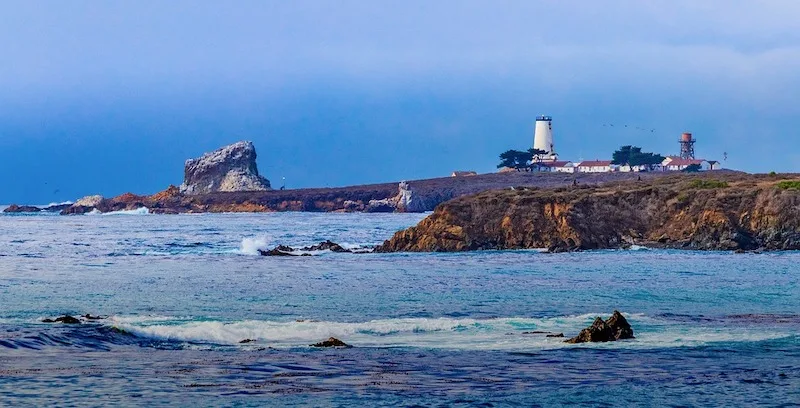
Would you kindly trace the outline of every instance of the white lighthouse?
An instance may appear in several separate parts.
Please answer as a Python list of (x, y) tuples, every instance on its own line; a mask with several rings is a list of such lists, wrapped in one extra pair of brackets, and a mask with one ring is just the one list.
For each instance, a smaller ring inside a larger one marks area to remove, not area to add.
[(533, 148), (545, 152), (545, 154), (538, 157), (534, 157), (534, 161), (553, 161), (557, 160), (557, 155), (555, 152), (552, 133), (552, 117), (543, 115), (536, 118), (534, 138)]

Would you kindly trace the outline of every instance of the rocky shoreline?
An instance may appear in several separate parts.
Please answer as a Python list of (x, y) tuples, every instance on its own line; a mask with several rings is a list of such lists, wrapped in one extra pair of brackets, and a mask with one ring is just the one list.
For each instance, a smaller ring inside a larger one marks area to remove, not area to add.
[(400, 232), (377, 248), (376, 252), (449, 252), (497, 249), (547, 249), (551, 252), (581, 250), (626, 248), (635, 245), (660, 248), (707, 250), (800, 250), (800, 176), (754, 175), (715, 173), (701, 175), (672, 175), (659, 178), (601, 186), (579, 186), (550, 189), (519, 188), (484, 192), (476, 195), (458, 198), (443, 204), (416, 226)]

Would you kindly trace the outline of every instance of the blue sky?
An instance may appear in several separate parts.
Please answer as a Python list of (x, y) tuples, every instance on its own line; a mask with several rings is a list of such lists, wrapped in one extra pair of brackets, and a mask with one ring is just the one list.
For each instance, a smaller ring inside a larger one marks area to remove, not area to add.
[(619, 1), (595, 2), (531, 1), (299, 1), (184, 2), (180, 1), (5, 1), (0, 23), (0, 202), (44, 203), (72, 199), (89, 194), (152, 193), (182, 181), (183, 160), (238, 140), (253, 140), (257, 147), (261, 172), (276, 184), (285, 176), (289, 187), (333, 186), (443, 176), (454, 170), (493, 171), (501, 150), (530, 148), (535, 115), (553, 115), (556, 150), (571, 160), (605, 158), (621, 144), (635, 144), (663, 154), (674, 153), (682, 130), (696, 134), (698, 155), (719, 160), (728, 152), (727, 167), (755, 172), (796, 171), (800, 165), (800, 19), (800, 3), (793, 1)]

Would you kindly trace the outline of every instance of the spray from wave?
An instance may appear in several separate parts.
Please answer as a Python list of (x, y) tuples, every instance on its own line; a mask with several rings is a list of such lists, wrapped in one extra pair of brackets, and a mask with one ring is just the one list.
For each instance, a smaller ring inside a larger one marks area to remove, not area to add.
[(259, 255), (258, 249), (267, 249), (268, 245), (268, 241), (266, 237), (246, 237), (242, 239), (238, 252), (239, 253), (247, 255)]

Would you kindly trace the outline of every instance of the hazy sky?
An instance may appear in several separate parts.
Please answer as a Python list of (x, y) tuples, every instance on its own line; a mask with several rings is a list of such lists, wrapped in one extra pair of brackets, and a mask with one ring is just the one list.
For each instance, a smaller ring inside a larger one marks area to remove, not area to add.
[(265, 1), (70, 1), (4, 1), (0, 18), (0, 202), (44, 203), (72, 199), (89, 194), (152, 193), (182, 181), (183, 160), (243, 138), (256, 143), (260, 171), (277, 186), (285, 175), (289, 187), (330, 186), (444, 176), (455, 170), (493, 171), (502, 150), (530, 148), (535, 115), (552, 114), (556, 150), (567, 160), (606, 158), (620, 145), (632, 143), (663, 154), (676, 153), (679, 133), (690, 130), (698, 138), (697, 154), (715, 160), (730, 155), (725, 166), (750, 171), (797, 171), (800, 163), (800, 2), (794, 0), (610, 1)]

